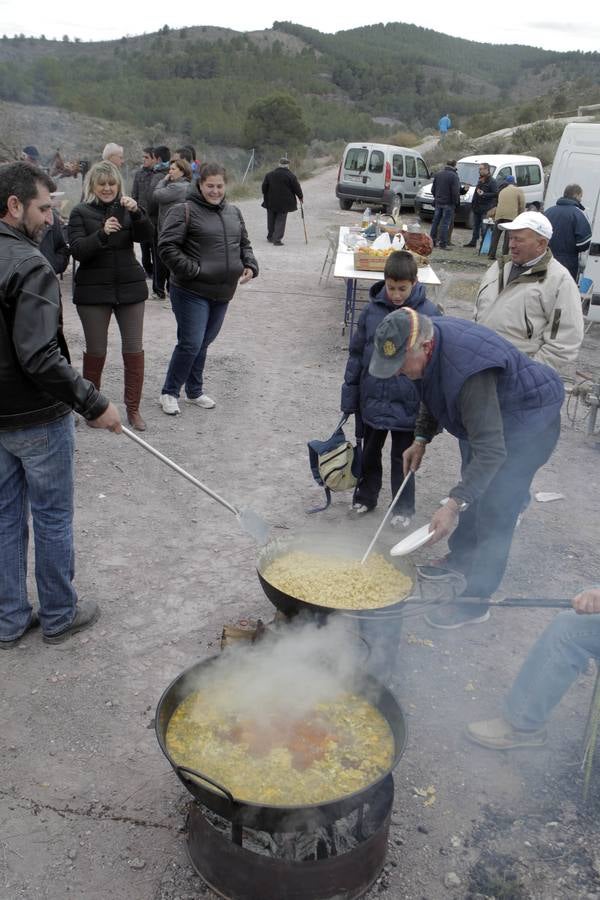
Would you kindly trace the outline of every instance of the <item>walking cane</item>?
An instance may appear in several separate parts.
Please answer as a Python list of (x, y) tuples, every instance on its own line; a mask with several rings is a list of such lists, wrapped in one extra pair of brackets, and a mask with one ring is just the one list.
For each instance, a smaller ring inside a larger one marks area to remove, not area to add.
[(306, 227), (303, 207), (303, 203), (304, 202), (300, 201), (300, 205), (301, 215), (304, 232), (305, 239), (305, 243), (308, 244), (308, 240)]

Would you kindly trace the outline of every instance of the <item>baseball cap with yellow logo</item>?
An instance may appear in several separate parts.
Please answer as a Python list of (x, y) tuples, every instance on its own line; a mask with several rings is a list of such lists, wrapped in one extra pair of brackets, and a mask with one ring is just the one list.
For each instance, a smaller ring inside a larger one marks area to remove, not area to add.
[(415, 346), (419, 331), (419, 316), (411, 307), (396, 310), (385, 317), (376, 330), (374, 341), (374, 349), (369, 366), (369, 374), (379, 378), (389, 378), (396, 374), (402, 365), (407, 351)]

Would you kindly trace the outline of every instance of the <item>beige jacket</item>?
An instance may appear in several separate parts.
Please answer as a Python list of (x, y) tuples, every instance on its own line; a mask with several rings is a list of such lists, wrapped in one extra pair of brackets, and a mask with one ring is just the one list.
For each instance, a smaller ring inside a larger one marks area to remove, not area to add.
[(493, 211), (493, 217), (495, 221), (505, 220), (512, 221), (522, 212), (525, 210), (525, 195), (522, 189), (513, 184), (509, 184), (499, 191), (496, 208)]
[(483, 278), (475, 301), (474, 320), (500, 334), (529, 356), (566, 374), (570, 363), (575, 362), (584, 334), (584, 327), (579, 290), (569, 272), (547, 251), (543, 258), (509, 284), (504, 286), (513, 264), (508, 256), (490, 266)]

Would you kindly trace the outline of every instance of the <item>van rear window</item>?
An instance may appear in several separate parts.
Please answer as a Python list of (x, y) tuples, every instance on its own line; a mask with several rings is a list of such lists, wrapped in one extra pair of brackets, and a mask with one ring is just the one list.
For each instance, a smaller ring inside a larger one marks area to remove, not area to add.
[(351, 148), (348, 152), (345, 159), (344, 169), (351, 172), (361, 172), (365, 170), (367, 163), (368, 151), (364, 148)]
[(541, 184), (541, 172), (539, 166), (532, 164), (530, 165), (519, 165), (515, 166), (516, 178), (516, 182), (519, 187), (523, 187), (533, 185)]
[(407, 156), (405, 158), (406, 176), (410, 178), (412, 177), (416, 177), (416, 165), (415, 158)]
[(383, 172), (384, 160), (384, 155), (382, 151), (376, 150), (372, 150), (369, 163), (369, 172), (374, 173), (379, 173)]

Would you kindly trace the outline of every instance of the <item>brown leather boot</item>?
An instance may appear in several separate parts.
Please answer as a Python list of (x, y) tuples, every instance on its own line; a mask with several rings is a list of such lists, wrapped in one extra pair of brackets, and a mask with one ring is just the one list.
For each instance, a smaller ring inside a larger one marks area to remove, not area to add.
[(144, 351), (134, 353), (123, 353), (124, 369), (124, 399), (129, 424), (138, 431), (146, 431), (146, 425), (139, 411), (139, 406), (141, 398), (144, 374)]
[(93, 356), (85, 352), (83, 354), (83, 377), (87, 380), (93, 383), (96, 389), (100, 390), (102, 373), (106, 358), (106, 353), (102, 356)]

